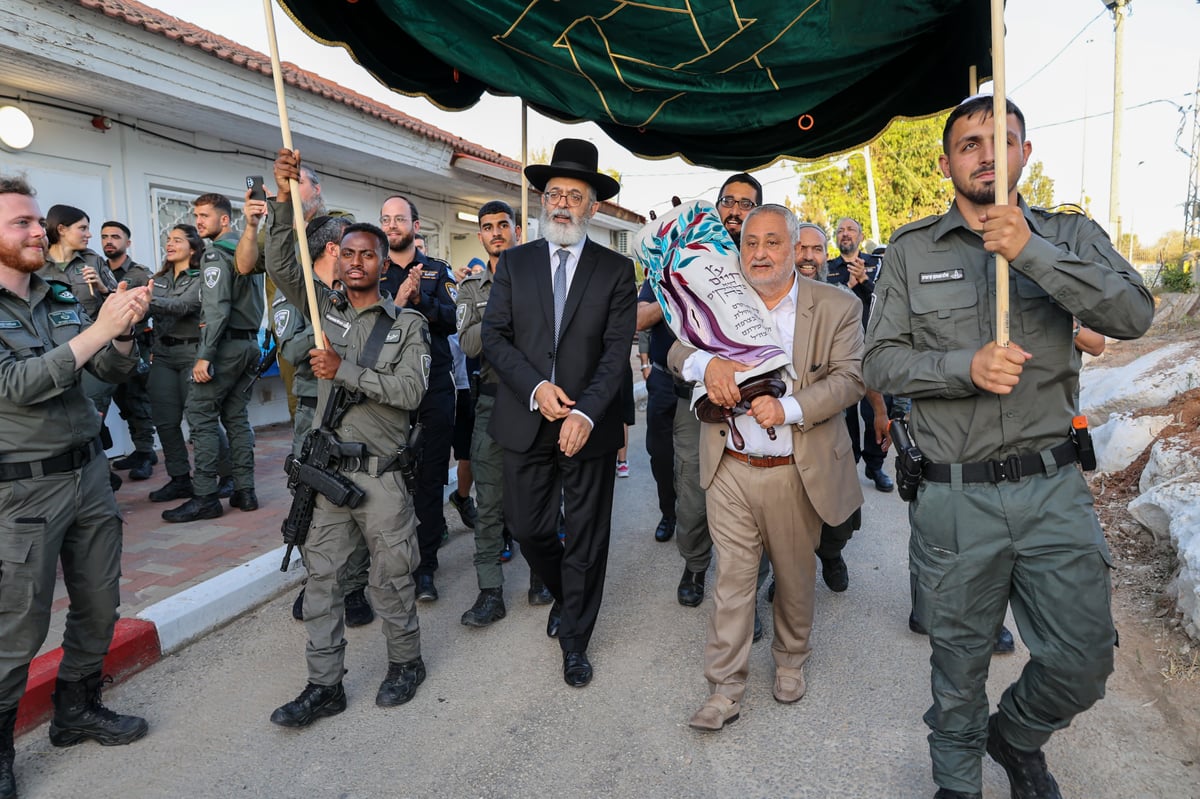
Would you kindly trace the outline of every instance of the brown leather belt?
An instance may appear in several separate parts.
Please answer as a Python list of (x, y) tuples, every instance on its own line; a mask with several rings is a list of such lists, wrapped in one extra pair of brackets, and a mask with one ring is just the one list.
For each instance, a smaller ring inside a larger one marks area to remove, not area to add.
[(767, 468), (791, 465), (795, 463), (794, 455), (782, 456), (760, 456), (745, 454), (734, 450), (726, 449), (725, 454), (752, 467), (761, 468)]

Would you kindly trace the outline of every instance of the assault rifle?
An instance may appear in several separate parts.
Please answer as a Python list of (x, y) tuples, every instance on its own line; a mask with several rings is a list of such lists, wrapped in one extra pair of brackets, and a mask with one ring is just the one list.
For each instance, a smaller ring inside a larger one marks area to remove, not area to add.
[(366, 496), (361, 488), (337, 471), (343, 461), (364, 460), (367, 454), (364, 442), (344, 443), (333, 433), (347, 410), (362, 399), (360, 394), (347, 392), (343, 386), (335, 385), (332, 389), (323, 413), (319, 427), (310, 430), (304, 439), (299, 457), (288, 455), (285, 461), (288, 489), (293, 491), (293, 500), (288, 515), (282, 524), (283, 540), (287, 547), (280, 570), (286, 573), (294, 547), (303, 546), (312, 523), (316, 495), (320, 493), (336, 506), (357, 508)]

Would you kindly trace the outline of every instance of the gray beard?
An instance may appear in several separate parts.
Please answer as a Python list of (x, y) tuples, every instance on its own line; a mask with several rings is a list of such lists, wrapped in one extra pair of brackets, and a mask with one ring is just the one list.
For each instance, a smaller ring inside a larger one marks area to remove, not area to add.
[(543, 207), (539, 222), (541, 231), (544, 238), (551, 243), (559, 247), (571, 247), (582, 241), (586, 236), (590, 219), (584, 218), (579, 222), (565, 225), (552, 221), (550, 212)]

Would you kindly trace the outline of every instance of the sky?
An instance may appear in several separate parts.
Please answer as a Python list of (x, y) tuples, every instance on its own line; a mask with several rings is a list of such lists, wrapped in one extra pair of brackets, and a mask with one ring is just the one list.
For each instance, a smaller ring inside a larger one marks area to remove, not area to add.
[[(1082, 204), (1115, 236), (1114, 226), (1108, 221), (1112, 139), (1114, 37), (1113, 18), (1101, 0), (1008, 0), (1005, 11), (1007, 94), (1025, 113), (1033, 154), (1055, 183), (1055, 201)], [(1200, 78), (1200, 3), (1195, 0), (1131, 0), (1124, 27), (1124, 121), (1121, 139), (1119, 214), (1125, 231), (1133, 230), (1143, 243), (1152, 243), (1167, 231), (1183, 229), (1196, 88)], [(299, 30), (276, 4), (274, 16), (281, 58), (453, 133), (519, 160), (521, 156), (521, 107), (518, 99), (487, 96), (466, 112), (444, 112), (423, 98), (406, 97), (382, 86), (340, 48), (321, 45)], [(643, 214), (670, 208), (670, 196), (714, 198), (725, 175), (675, 159), (653, 161), (632, 156), (591, 123), (565, 124), (529, 112), (529, 149), (550, 151), (557, 140), (568, 135), (596, 142), (602, 167), (617, 169), (623, 178), (619, 204)], [(261, 4), (237, 0), (144, 0), (150, 5), (265, 53), (269, 47)], [(758, 173), (767, 202), (795, 198), (794, 163), (781, 162)]]

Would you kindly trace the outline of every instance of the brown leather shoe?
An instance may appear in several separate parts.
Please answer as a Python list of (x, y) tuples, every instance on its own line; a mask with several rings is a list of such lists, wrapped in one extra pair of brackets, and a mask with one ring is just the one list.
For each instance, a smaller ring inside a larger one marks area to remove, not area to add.
[(727, 724), (733, 723), (740, 717), (740, 703), (736, 702), (721, 694), (713, 693), (693, 715), (689, 721), (689, 726), (695, 729), (703, 731), (717, 731)]
[(777, 667), (773, 693), (775, 700), (784, 704), (791, 704), (797, 702), (805, 695), (806, 686), (803, 669), (794, 669), (782, 667)]

